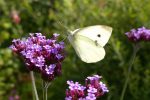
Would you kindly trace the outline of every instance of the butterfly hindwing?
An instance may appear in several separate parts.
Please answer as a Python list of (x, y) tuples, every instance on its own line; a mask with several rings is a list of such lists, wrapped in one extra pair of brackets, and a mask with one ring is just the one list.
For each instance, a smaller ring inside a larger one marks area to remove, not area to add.
[(74, 39), (69, 39), (75, 50), (77, 54), (81, 59), (83, 61), (87, 63), (93, 63), (99, 61), (103, 59), (105, 55), (105, 51), (104, 48), (99, 45), (96, 45), (96, 43), (88, 38), (83, 36), (79, 36), (81, 35), (73, 37), (72, 38)]

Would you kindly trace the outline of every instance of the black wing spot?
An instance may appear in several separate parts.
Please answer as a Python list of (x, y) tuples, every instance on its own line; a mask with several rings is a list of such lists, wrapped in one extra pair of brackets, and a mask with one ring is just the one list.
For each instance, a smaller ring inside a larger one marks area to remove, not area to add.
[(99, 35), (98, 33), (97, 37), (101, 37), (100, 33)]

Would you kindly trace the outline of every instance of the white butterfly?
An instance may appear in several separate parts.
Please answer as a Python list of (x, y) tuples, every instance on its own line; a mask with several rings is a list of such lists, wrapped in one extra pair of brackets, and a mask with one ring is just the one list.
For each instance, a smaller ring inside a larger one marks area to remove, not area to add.
[(103, 47), (108, 41), (110, 37), (112, 32), (112, 28), (108, 26), (100, 25), (94, 25), (96, 26), (91, 26), (80, 29), (77, 29), (69, 33), (68, 38), (70, 42), (75, 50), (77, 54), (81, 59), (83, 61), (87, 63), (94, 63), (99, 61), (103, 59), (105, 55), (105, 51)]

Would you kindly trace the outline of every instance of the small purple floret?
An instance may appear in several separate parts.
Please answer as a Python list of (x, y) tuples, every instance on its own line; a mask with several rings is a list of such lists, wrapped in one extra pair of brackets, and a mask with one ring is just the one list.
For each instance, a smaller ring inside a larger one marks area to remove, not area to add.
[(86, 97), (86, 100), (96, 100), (96, 98), (95, 94), (89, 93), (88, 94)]

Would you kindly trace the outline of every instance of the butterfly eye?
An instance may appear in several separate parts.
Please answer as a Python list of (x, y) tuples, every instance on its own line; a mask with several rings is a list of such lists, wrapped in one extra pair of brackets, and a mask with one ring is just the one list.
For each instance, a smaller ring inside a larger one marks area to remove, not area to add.
[(101, 37), (101, 35), (99, 34), (96, 36)]

